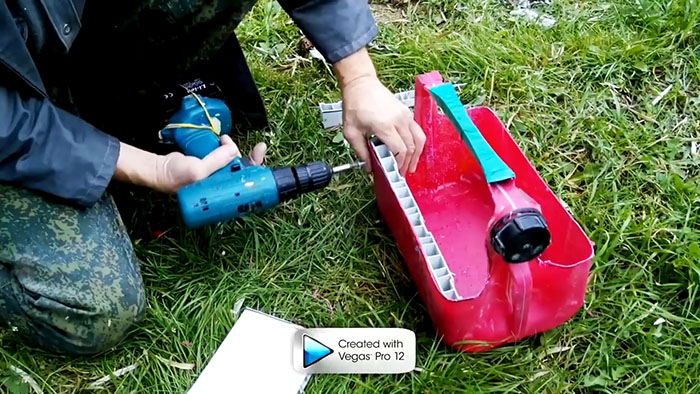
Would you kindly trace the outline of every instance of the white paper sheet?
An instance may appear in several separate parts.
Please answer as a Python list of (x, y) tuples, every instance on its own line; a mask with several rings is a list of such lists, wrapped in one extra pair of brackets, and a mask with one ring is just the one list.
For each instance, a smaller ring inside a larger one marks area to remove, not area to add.
[(190, 390), (188, 394), (263, 393), (296, 394), (303, 391), (311, 375), (296, 370), (293, 366), (293, 345), (296, 333), (301, 327), (258, 311), (246, 308), (239, 317), (234, 326)]

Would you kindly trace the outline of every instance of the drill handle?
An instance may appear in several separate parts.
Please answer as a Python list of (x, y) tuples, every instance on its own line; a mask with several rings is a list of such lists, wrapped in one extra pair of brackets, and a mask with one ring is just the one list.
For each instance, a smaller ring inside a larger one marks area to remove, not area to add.
[(219, 137), (210, 130), (204, 129), (179, 129), (174, 135), (176, 143), (184, 154), (190, 156), (194, 156), (202, 159), (220, 146), (220, 142)]
[[(220, 146), (220, 138), (208, 130), (189, 130), (184, 133), (177, 133), (175, 138), (176, 142), (184, 154), (190, 156), (194, 156), (202, 159), (207, 155)], [(253, 164), (249, 158), (236, 157), (227, 167), (234, 165), (239, 165), (242, 167), (247, 167), (253, 165)]]

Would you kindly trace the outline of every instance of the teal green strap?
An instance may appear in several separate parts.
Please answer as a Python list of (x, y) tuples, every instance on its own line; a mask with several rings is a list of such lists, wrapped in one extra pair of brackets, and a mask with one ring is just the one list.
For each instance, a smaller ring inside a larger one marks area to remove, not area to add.
[(450, 83), (446, 83), (431, 88), (430, 91), (437, 101), (439, 106), (448, 117), (460, 134), (462, 139), (468, 146), (481, 165), (488, 183), (493, 183), (509, 179), (515, 178), (515, 174), (502, 160), (483, 137), (478, 129), (468, 115), (455, 90), (454, 86)]

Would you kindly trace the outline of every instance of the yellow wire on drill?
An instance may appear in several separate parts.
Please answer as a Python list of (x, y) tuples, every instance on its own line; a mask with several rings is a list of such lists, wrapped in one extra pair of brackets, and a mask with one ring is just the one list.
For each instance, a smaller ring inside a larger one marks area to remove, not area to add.
[(220, 135), (220, 123), (218, 128), (213, 119), (210, 115), (204, 103), (201, 99), (197, 94), (192, 92), (191, 94), (197, 101), (203, 110), (206, 117), (209, 123), (209, 126), (205, 125), (198, 125), (187, 123), (172, 123), (165, 126), (165, 129), (183, 128), (200, 129), (207, 129), (211, 131), (218, 136)]

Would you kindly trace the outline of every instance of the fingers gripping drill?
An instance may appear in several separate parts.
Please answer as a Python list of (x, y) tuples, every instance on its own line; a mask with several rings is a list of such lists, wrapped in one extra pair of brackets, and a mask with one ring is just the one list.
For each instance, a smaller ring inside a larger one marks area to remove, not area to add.
[[(178, 191), (177, 195), (184, 222), (189, 227), (196, 227), (234, 219), (248, 213), (270, 209), (285, 201), (293, 199), (304, 193), (324, 188), (329, 185), (333, 174), (358, 167), (362, 164), (354, 164), (337, 167), (333, 169), (323, 162), (314, 162), (297, 166), (272, 168), (251, 164), (249, 160), (237, 157), (230, 163), (207, 178), (184, 187)], [(185, 96), (179, 110), (171, 117), (169, 125), (159, 133), (164, 142), (176, 143), (185, 154), (202, 158), (220, 146), (218, 134), (229, 134), (231, 127), (231, 118), (230, 111), (222, 100), (192, 95)]]

